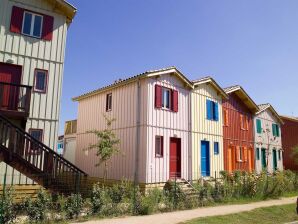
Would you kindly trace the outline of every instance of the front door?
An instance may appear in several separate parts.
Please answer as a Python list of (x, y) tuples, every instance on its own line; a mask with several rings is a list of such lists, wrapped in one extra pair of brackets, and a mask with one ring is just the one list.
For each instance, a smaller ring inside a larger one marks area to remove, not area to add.
[(201, 141), (201, 175), (204, 176), (210, 176), (210, 154), (209, 145), (209, 141)]
[(20, 84), (21, 80), (22, 68), (21, 66), (12, 65), (10, 64), (0, 63), (0, 108), (9, 110), (13, 110), (17, 109), (18, 103), (19, 93), (19, 89), (15, 86), (13, 86), (2, 84), (5, 83)]
[(273, 171), (276, 171), (277, 169), (277, 153), (275, 149), (273, 151)]
[(227, 162), (228, 166), (227, 169), (229, 173), (230, 171), (230, 174), (233, 170), (233, 151), (232, 147), (229, 147), (227, 153)]
[(265, 169), (266, 167), (266, 159), (267, 161), (266, 156), (266, 149), (264, 148), (261, 149), (262, 155), (262, 169)]
[(181, 139), (179, 138), (170, 138), (170, 178), (181, 178)]

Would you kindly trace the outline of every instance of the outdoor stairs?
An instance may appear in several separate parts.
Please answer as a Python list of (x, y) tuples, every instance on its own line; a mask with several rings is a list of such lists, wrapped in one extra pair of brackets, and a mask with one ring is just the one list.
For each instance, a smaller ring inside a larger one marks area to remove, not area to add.
[(87, 174), (58, 154), (56, 152), (34, 138), (22, 129), (15, 125), (1, 114), (0, 115), (0, 161), (3, 161), (18, 171), (50, 191), (65, 194), (77, 193), (84, 189), (79, 186), (83, 185), (87, 178)]
[(182, 191), (183, 192), (187, 195), (191, 197), (199, 197), (199, 193), (190, 182), (184, 179), (177, 179), (176, 182), (177, 186), (179, 186)]

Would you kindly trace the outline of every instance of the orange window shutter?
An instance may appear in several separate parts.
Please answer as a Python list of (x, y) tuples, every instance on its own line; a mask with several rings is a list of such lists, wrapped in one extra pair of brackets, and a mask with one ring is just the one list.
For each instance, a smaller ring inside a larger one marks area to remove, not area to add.
[(236, 161), (240, 161), (240, 147), (238, 146), (236, 146)]
[(247, 148), (248, 147), (244, 147), (244, 161), (246, 162), (248, 158), (248, 154), (246, 153), (248, 153)]
[(228, 126), (229, 125), (229, 121), (228, 110), (226, 110), (226, 115), (225, 113), (226, 121), (226, 125)]
[(249, 126), (249, 121), (247, 116), (246, 119), (246, 130), (250, 129), (248, 128)]
[(240, 116), (241, 129), (245, 128), (243, 126), (243, 115), (240, 115)]

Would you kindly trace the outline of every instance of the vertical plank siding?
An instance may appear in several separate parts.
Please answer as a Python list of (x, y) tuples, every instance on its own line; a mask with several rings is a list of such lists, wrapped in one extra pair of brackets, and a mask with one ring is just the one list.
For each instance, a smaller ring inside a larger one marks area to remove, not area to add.
[[(230, 146), (234, 148), (238, 146), (241, 147), (246, 147), (252, 150), (251, 159), (252, 164), (254, 169), (254, 146), (253, 119), (253, 115), (236, 95), (237, 94), (233, 93), (229, 95), (229, 99), (223, 101), (223, 109), (228, 111), (228, 119), (229, 121), (228, 126), (223, 126), (223, 133), (224, 155), (224, 169), (228, 171), (228, 150)], [(233, 165), (233, 170), (244, 170), (249, 171), (248, 162), (242, 161), (244, 162), (239, 162), (235, 161)], [(248, 130), (241, 130), (241, 126), (240, 115), (244, 115), (248, 117)], [(233, 157), (236, 157), (235, 149), (233, 152)]]
[[(32, 92), (29, 118), (26, 127), (26, 131), (32, 128), (43, 129), (44, 137), (43, 135), (44, 143), (55, 150), (58, 133), (58, 126), (62, 86), (63, 70), (67, 30), (66, 17), (60, 14), (53, 12), (53, 6), (44, 1), (36, 0), (1, 0), (0, 5), (0, 62), (6, 63), (10, 59), (14, 59), (14, 64), (22, 66), (22, 84), (27, 85), (34, 86), (34, 72), (36, 68), (41, 69), (48, 70), (48, 75), (47, 92), (44, 94), (36, 92)], [(10, 23), (12, 6), (15, 6), (49, 15), (54, 17), (53, 40), (47, 41), (41, 39), (33, 38), (10, 32)], [(9, 175), (18, 172), (9, 167)], [(0, 167), (2, 173), (5, 165), (5, 164), (1, 162)]]
[(285, 117), (282, 117), (283, 122), (284, 120), (284, 125), (281, 126), (282, 134), (283, 151), (284, 150), (283, 156), (284, 168), (296, 171), (298, 171), (298, 164), (293, 160), (295, 159), (292, 154), (293, 151), (292, 148), (298, 146), (298, 117), (297, 119), (293, 118), (293, 119)]
[[(219, 176), (219, 172), (224, 169), (223, 158), (223, 137), (222, 114), (222, 99), (212, 87), (211, 85), (203, 84), (198, 87), (191, 92), (191, 102), (192, 124), (192, 152), (191, 156), (192, 160), (192, 179), (196, 180), (201, 177), (201, 141), (210, 141), (210, 174), (212, 177)], [(219, 115), (219, 120), (217, 121), (207, 120), (207, 108), (206, 103), (207, 99), (218, 103)], [(214, 142), (219, 142), (219, 154), (217, 155), (214, 154)]]
[[(282, 133), (281, 131), (280, 137), (274, 137), (273, 135), (272, 128), (272, 124), (278, 124), (280, 128), (282, 126), (278, 121), (274, 115), (268, 109), (255, 116), (254, 120), (255, 150), (255, 155), (257, 152), (257, 148), (259, 148), (260, 152), (260, 159), (258, 160), (256, 155), (255, 158), (255, 168), (257, 173), (260, 173), (262, 171), (262, 167), (261, 148), (265, 148), (268, 149), (268, 137), (267, 133), (261, 132), (263, 133), (257, 133), (256, 119), (260, 119), (261, 121), (263, 130), (268, 128), (270, 130), (269, 135), (269, 142), (270, 146), (269, 149), (268, 166), (268, 170), (273, 173), (273, 156), (272, 151), (274, 148), (277, 152), (282, 149), (282, 142), (281, 135), (282, 137)], [(281, 159), (277, 158), (277, 166), (279, 170), (283, 170), (283, 155), (281, 152)]]

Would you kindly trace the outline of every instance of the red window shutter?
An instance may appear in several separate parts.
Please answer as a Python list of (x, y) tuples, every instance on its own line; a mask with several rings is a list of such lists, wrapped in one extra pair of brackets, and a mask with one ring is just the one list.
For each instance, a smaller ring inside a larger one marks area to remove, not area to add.
[(42, 35), (42, 39), (47, 40), (52, 40), (53, 30), (54, 18), (52, 16), (44, 15), (43, 18), (43, 26)]
[(157, 108), (161, 108), (162, 106), (162, 87), (159, 85), (155, 85), (155, 107)]
[(21, 33), (22, 29), (22, 25), (23, 19), (24, 9), (14, 6), (13, 5), (11, 17), (10, 31), (16, 33)]
[(172, 90), (172, 109), (174, 112), (178, 112), (178, 91), (174, 90)]

